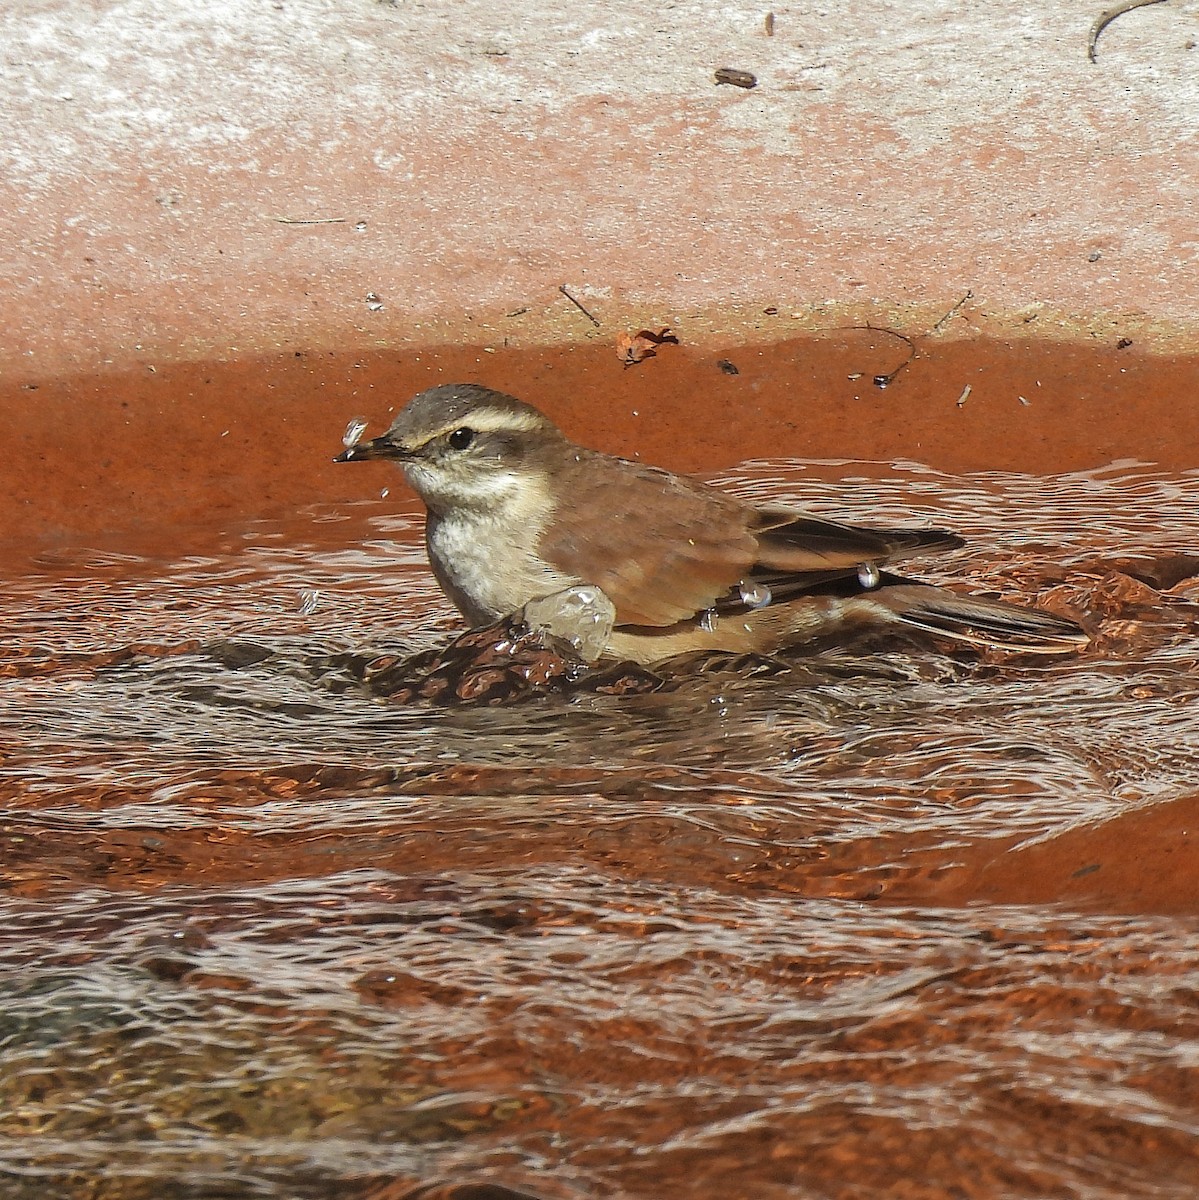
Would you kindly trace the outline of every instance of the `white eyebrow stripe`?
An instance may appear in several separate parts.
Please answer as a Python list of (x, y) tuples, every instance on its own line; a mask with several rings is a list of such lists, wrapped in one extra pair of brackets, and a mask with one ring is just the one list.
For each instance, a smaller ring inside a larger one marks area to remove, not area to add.
[(505, 432), (510, 431), (529, 432), (544, 426), (544, 419), (535, 413), (481, 407), (474, 410), (455, 423), (446, 426), (446, 431), (465, 426), (480, 432)]
[(480, 406), (437, 428), (408, 434), (400, 440), (410, 452), (416, 452), (437, 439), (457, 429), (468, 428), (480, 433), (520, 433), (554, 429), (546, 419), (534, 411), (524, 411)]

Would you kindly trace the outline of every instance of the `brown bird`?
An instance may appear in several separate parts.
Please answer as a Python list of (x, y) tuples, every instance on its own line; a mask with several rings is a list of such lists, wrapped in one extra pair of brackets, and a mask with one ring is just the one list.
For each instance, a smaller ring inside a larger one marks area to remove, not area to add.
[(974, 598), (880, 570), (901, 558), (959, 548), (963, 539), (943, 529), (862, 529), (778, 506), (756, 506), (697, 481), (573, 444), (538, 410), (510, 396), (473, 384), (453, 384), (422, 391), (400, 412), (386, 434), (349, 446), (336, 462), (389, 459), (398, 464), (427, 507), (426, 540), (431, 567), (442, 588), (473, 627), (508, 616), (530, 601), (583, 583), (599, 586), (616, 607), (616, 617), (606, 654), (644, 664), (696, 650), (769, 654), (783, 647), (871, 625), (916, 629), (962, 642), (1040, 653), (1070, 652), (1089, 640), (1075, 623), (1042, 611)]

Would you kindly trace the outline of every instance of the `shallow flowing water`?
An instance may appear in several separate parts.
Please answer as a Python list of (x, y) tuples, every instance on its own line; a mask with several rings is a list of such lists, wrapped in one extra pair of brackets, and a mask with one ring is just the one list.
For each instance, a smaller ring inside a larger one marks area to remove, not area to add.
[(653, 695), (531, 698), (499, 708), (399, 706), (362, 693), (338, 655), (426, 650), (458, 628), (426, 570), (415, 509), (380, 500), (238, 531), (180, 534), (175, 556), (78, 548), (8, 562), (0, 608), (4, 638), (0, 669), (0, 1195), (16, 1197), (401, 1197), (438, 1180), (490, 1183), (545, 1197), (1087, 1197), (1194, 1197), (1199, 1176), (1199, 954), (1194, 843), (1199, 791), (1199, 477), (1131, 465), (1051, 478), (791, 462), (751, 463), (722, 484), (869, 524), (929, 522), (965, 533), (970, 548), (927, 564), (923, 577), (1083, 615), (1096, 640), (1077, 657), (1020, 659), (911, 646), (793, 658), (769, 672), (701, 672)]

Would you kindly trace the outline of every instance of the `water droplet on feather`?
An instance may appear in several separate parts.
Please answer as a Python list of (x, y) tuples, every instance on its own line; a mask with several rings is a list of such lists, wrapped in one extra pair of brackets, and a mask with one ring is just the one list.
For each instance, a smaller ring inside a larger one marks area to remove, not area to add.
[(881, 574), (877, 564), (870, 562), (859, 564), (857, 571), (859, 583), (864, 589), (871, 590), (877, 587), (881, 580)]
[(742, 602), (751, 608), (756, 609), (762, 608), (770, 604), (773, 598), (770, 588), (762, 583), (751, 581), (742, 581), (739, 586), (739, 592)]

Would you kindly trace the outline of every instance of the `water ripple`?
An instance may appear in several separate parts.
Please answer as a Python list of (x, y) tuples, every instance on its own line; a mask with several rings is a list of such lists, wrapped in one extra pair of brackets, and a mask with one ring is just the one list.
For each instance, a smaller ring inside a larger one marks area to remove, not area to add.
[(1199, 1134), (1193, 1087), (1199, 1063), (1199, 931), (1180, 899), (1192, 876), (1188, 834), (1199, 772), (1199, 589), (1185, 559), (1199, 539), (1199, 474), (1167, 475), (1138, 463), (1046, 479), (990, 474), (955, 479), (920, 467), (766, 462), (724, 477), (734, 489), (869, 523), (925, 523), (961, 529), (971, 544), (924, 572), (983, 592), (1077, 608), (1096, 623), (1096, 643), (1078, 656), (1043, 663), (906, 646), (794, 659), (773, 675), (701, 674), (654, 695), (555, 697), (488, 711), (395, 706), (363, 694), (339, 663), (345, 651), (411, 653), (443, 642), (456, 625), (428, 575), (414, 521), (367, 506), (260, 525), (167, 561), (87, 548), (45, 556), (5, 585), (0, 660), (0, 1164), (14, 1196), (101, 1195), (339, 1196), (439, 1177), (472, 1177), (546, 1195), (752, 1194), (759, 1198), (885, 1194), (897, 1178), (921, 1179), (942, 1194), (1190, 1198)]

